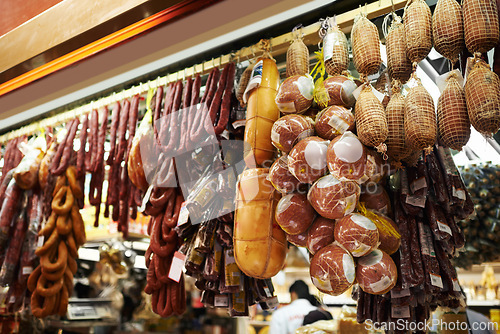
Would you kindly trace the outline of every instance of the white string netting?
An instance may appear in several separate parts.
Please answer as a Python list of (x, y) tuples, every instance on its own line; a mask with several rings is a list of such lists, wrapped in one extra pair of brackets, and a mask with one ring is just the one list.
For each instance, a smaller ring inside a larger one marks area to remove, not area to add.
[(434, 46), (437, 51), (446, 58), (450, 60), (454, 64), (457, 60), (464, 47), (464, 34), (462, 8), (456, 0), (439, 0), (434, 11), (432, 19), (432, 33), (434, 42)]
[(424, 59), (428, 54), (432, 47), (432, 15), (429, 6), (422, 0), (415, 0), (407, 7), (405, 9), (403, 18), (405, 31), (406, 49), (410, 60), (417, 63)]
[(378, 30), (376, 26), (364, 16), (361, 15), (356, 18), (351, 33), (351, 40), (354, 65), (359, 73), (367, 76), (376, 73), (379, 69), (382, 62), (380, 52), (380, 43)]
[(438, 127), (439, 136), (444, 145), (450, 148), (460, 151), (464, 145), (468, 142), (470, 135), (470, 125), (465, 98), (464, 90), (458, 81), (455, 74), (448, 77), (446, 86), (439, 98), (437, 107)]
[(383, 106), (372, 91), (370, 85), (365, 85), (360, 94), (355, 106), (355, 116), (357, 132), (358, 137), (363, 144), (373, 147), (378, 148), (387, 138), (388, 133), (386, 115)]
[(420, 83), (411, 89), (405, 99), (405, 113), (404, 118), (406, 144), (413, 150), (418, 151), (431, 147), (435, 143), (437, 134), (437, 122), (433, 99), (424, 87)]
[(469, 72), (465, 86), (465, 95), (470, 122), (478, 132), (488, 135), (496, 133), (500, 127), (500, 81), (498, 76), (490, 70), (488, 65), (484, 61), (480, 60), (475, 64), (470, 72)]
[(387, 155), (395, 161), (399, 161), (408, 155), (408, 149), (405, 142), (404, 121), (404, 103), (405, 99), (401, 93), (401, 85), (396, 83), (393, 86), (393, 93), (389, 102), (386, 108), (386, 113), (388, 129), (388, 134), (386, 142), (387, 148)]
[(400, 18), (397, 15), (391, 24), (389, 31), (386, 37), (387, 67), (389, 75), (392, 80), (398, 80), (403, 83), (405, 83), (409, 80), (412, 70), (412, 65), (406, 53), (405, 30)]
[(499, 30), (499, 21), (496, 1), (490, 0), (463, 0), (463, 11), (464, 33), (466, 48), (472, 53), (479, 52), (484, 53), (488, 51), (498, 43), (500, 31)]

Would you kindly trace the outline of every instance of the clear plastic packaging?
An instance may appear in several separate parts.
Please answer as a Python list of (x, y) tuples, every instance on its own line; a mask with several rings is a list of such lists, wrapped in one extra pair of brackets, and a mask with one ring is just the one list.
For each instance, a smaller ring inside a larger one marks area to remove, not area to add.
[(304, 193), (307, 191), (307, 184), (302, 183), (296, 178), (290, 172), (288, 168), (288, 156), (282, 156), (274, 162), (269, 171), (268, 179), (272, 184), (277, 191), (283, 194), (295, 192)]
[(305, 117), (298, 115), (287, 115), (274, 122), (271, 132), (271, 139), (274, 146), (283, 152), (286, 153), (290, 152), (295, 145), (301, 140), (311, 136), (315, 133), (312, 125)]
[(397, 281), (397, 268), (391, 257), (386, 253), (377, 249), (358, 260), (356, 271), (356, 278), (359, 285), (364, 292), (377, 295), (381, 295), (386, 293), (394, 287)]
[(310, 227), (307, 232), (307, 237), (306, 246), (308, 250), (311, 254), (314, 254), (324, 247), (334, 242), (334, 238), (335, 220), (328, 219), (320, 216), (318, 216), (314, 221)]
[(357, 87), (356, 83), (345, 76), (341, 75), (337, 75), (326, 79), (323, 83), (324, 88), (328, 91), (329, 99), (328, 106), (338, 105), (350, 108), (355, 104), (356, 100), (353, 94)]
[(290, 172), (302, 183), (312, 183), (324, 175), (327, 171), (327, 150), (329, 142), (319, 137), (314, 136), (302, 140), (293, 148), (288, 157), (288, 164)]
[(328, 168), (331, 174), (341, 181), (354, 181), (361, 184), (367, 181), (370, 177), (371, 170), (367, 168), (367, 152), (365, 147), (355, 135), (352, 132), (348, 131), (342, 135), (338, 136), (329, 143), (327, 157)]
[(311, 106), (313, 98), (314, 84), (311, 76), (307, 75), (294, 75), (284, 80), (278, 90), (275, 100), (276, 104), (281, 112), (285, 114), (300, 114), (305, 112)]
[(310, 274), (312, 282), (321, 292), (336, 296), (341, 294), (348, 290), (354, 283), (356, 272), (355, 263), (350, 253), (338, 245), (333, 244), (323, 248), (315, 254), (311, 260), (310, 267)]
[(378, 246), (379, 240), (379, 235), (377, 227), (369, 218), (359, 214), (349, 214), (341, 219), (336, 223), (334, 232), (335, 240), (348, 250), (354, 257), (361, 257), (371, 252)]
[(316, 115), (315, 129), (318, 136), (322, 138), (327, 140), (331, 140), (347, 131), (354, 131), (355, 122), (354, 117), (350, 109), (342, 106), (333, 105), (324, 109)]
[(335, 178), (332, 174), (324, 176), (314, 183), (308, 194), (308, 199), (315, 210), (323, 217), (331, 219), (338, 219), (343, 217), (347, 214), (352, 213), (357, 205), (360, 194), (360, 187), (356, 182), (350, 181), (341, 181)]
[(287, 234), (296, 235), (305, 232), (310, 226), (316, 216), (316, 212), (308, 201), (306, 195), (296, 193), (287, 195), (281, 198), (277, 205), (275, 217), (277, 222), (280, 226)]

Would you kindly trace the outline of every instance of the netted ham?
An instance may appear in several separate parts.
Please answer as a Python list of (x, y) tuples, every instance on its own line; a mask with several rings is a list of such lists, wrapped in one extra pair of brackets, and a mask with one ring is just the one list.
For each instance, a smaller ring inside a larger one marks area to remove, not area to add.
[(400, 81), (404, 83), (409, 80), (412, 70), (412, 65), (407, 55), (406, 50), (405, 32), (403, 24), (400, 17), (397, 15), (391, 24), (386, 39), (387, 67), (388, 72), (391, 79)]
[(288, 164), (290, 172), (302, 183), (312, 183), (324, 175), (327, 171), (327, 162), (326, 160), (327, 150), (329, 142), (319, 137), (314, 136), (302, 140), (291, 150), (288, 159)]
[(404, 122), (406, 143), (411, 150), (418, 151), (432, 147), (436, 141), (437, 129), (436, 116), (433, 99), (418, 80), (418, 85), (410, 89), (408, 94), (405, 99), (405, 117)]
[(285, 79), (279, 88), (275, 100), (276, 104), (281, 112), (285, 114), (291, 114), (295, 113), (300, 114), (305, 112), (312, 105), (314, 87), (314, 83), (311, 77), (307, 75), (296, 75)]
[(346, 36), (340, 29), (337, 25), (333, 25), (335, 26), (330, 27), (327, 32), (323, 38), (323, 54), (326, 72), (332, 76), (340, 74), (347, 70), (349, 65), (349, 59), (348, 44)]
[(401, 85), (394, 85), (393, 93), (386, 109), (386, 114), (388, 129), (388, 133), (386, 141), (387, 151), (388, 156), (395, 161), (399, 161), (408, 155), (408, 149), (406, 144), (404, 128), (404, 109), (405, 99), (401, 93)]
[(367, 153), (365, 147), (352, 132), (348, 131), (332, 140), (328, 146), (327, 157), (327, 162), (330, 173), (340, 181), (354, 181), (360, 184), (366, 182), (369, 178), (367, 167)]
[(384, 252), (378, 249), (359, 259), (356, 270), (356, 277), (360, 287), (364, 292), (376, 295), (381, 295), (386, 293), (392, 289), (396, 285), (397, 279), (397, 268), (391, 257)]
[(241, 106), (245, 106), (246, 104), (244, 100), (243, 101), (243, 96), (251, 77), (254, 64), (250, 63), (248, 67), (245, 69), (241, 75), (238, 86), (235, 93), (236, 97), (240, 103)]
[(303, 193), (307, 191), (307, 185), (302, 183), (291, 174), (288, 168), (288, 156), (282, 156), (273, 163), (269, 170), (268, 179), (277, 191), (283, 194), (295, 192), (299, 192)]
[(309, 190), (308, 195), (308, 200), (319, 215), (329, 219), (338, 219), (343, 217), (347, 214), (352, 213), (357, 205), (360, 194), (360, 187), (356, 182), (350, 181), (341, 181), (337, 179), (332, 175), (328, 174), (319, 179)]
[(370, 85), (366, 85), (362, 88), (355, 107), (355, 114), (357, 133), (358, 137), (363, 144), (383, 150), (381, 146), (387, 138), (388, 132), (387, 122), (384, 109), (381, 103), (374, 94)]
[(424, 0), (410, 0), (410, 5), (405, 8), (403, 19), (405, 30), (405, 34), (406, 50), (409, 58), (412, 62), (417, 63), (424, 59), (429, 53), (432, 47), (432, 15), (429, 7)]
[(289, 194), (281, 198), (277, 206), (275, 215), (276, 221), (287, 234), (294, 235), (304, 233), (310, 226), (316, 217), (316, 213), (308, 201), (306, 195), (296, 193), (294, 194)]
[(468, 75), (466, 83), (464, 88), (467, 107), (470, 121), (474, 128), (481, 133), (489, 135), (496, 133), (500, 127), (500, 81), (498, 75), (490, 70), (488, 65), (484, 61), (480, 60), (474, 64), (472, 69)]
[(300, 34), (300, 30), (294, 29), (293, 31), (294, 37), (292, 42), (287, 51), (286, 58), (286, 76), (289, 77), (297, 75), (304, 75), (309, 73), (309, 51), (307, 47), (304, 43)]
[(377, 73), (382, 62), (380, 51), (380, 43), (379, 34), (376, 25), (374, 24), (363, 15), (357, 15), (354, 20), (354, 24), (351, 33), (351, 38), (353, 58), (353, 62), (358, 72), (366, 76), (372, 74)]
[(456, 0), (439, 0), (436, 5), (432, 19), (432, 33), (434, 41), (434, 47), (441, 55), (450, 60), (453, 64), (457, 62), (458, 58), (464, 47), (464, 34), (462, 8)]
[(301, 140), (311, 136), (314, 134), (313, 126), (305, 117), (298, 115), (286, 115), (274, 122), (271, 132), (271, 139), (274, 146), (283, 152), (286, 153), (290, 152), (293, 147)]
[(315, 126), (316, 134), (320, 137), (327, 140), (331, 140), (339, 135), (343, 134), (347, 131), (353, 131), (355, 124), (354, 116), (350, 110), (342, 106), (338, 106), (334, 105), (326, 108), (321, 111), (316, 117)]
[(499, 40), (499, 19), (496, 0), (463, 0), (463, 20), (464, 26), (465, 44), (468, 50), (473, 54), (476, 52), (485, 53), (495, 47)]
[(325, 246), (329, 245), (334, 242), (334, 238), (335, 220), (328, 219), (320, 216), (317, 216), (307, 232), (306, 246), (310, 254), (314, 254)]
[(464, 145), (466, 145), (469, 139), (471, 131), (464, 90), (458, 80), (456, 72), (452, 72), (448, 78), (446, 86), (439, 98), (437, 107), (438, 129), (439, 137), (444, 145), (453, 149), (460, 151)]
[(350, 108), (355, 105), (356, 100), (353, 93), (357, 88), (356, 83), (345, 76), (341, 75), (330, 77), (323, 81), (323, 85), (327, 92), (329, 97), (328, 106), (337, 105), (346, 107)]
[(337, 221), (335, 226), (334, 235), (335, 240), (347, 250), (355, 257), (360, 257), (366, 255), (377, 247), (379, 240), (379, 234), (376, 225), (368, 218), (359, 214), (350, 214)]
[(324, 247), (315, 254), (311, 260), (310, 267), (310, 274), (312, 282), (321, 292), (336, 296), (341, 294), (348, 290), (353, 284), (355, 280), (355, 274), (356, 270), (354, 261), (351, 255), (345, 250), (339, 246), (335, 245), (331, 245)]

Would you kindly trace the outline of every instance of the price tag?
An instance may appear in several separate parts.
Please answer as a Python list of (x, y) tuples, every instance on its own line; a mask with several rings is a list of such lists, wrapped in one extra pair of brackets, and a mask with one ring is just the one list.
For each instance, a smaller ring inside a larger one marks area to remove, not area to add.
[(426, 198), (425, 196), (407, 196), (405, 201), (406, 203), (411, 205), (417, 207), (425, 208)]
[(453, 197), (455, 197), (461, 200), (465, 200), (466, 199), (466, 195), (464, 190), (461, 189), (459, 190), (458, 191), (454, 185), (452, 188), (452, 193)]
[(443, 288), (443, 284), (442, 281), (441, 276), (430, 273), (429, 272), (431, 283), (431, 285), (438, 287), (442, 289)]
[(39, 237), (37, 245), (38, 248), (42, 247), (44, 243), (44, 237), (43, 235)]
[(461, 291), (461, 288), (457, 279), (453, 279), (453, 291), (457, 291), (457, 292)]
[(452, 232), (449, 226), (439, 221), (437, 221), (438, 229), (443, 232), (448, 233), (450, 235), (452, 235)]
[(398, 299), (396, 298), (401, 298), (405, 297), (410, 296), (410, 289), (402, 289), (398, 291), (393, 289), (389, 292), (391, 293), (391, 298)]
[(33, 269), (32, 267), (23, 267), (22, 270), (22, 275), (28, 275), (32, 273)]
[(392, 319), (393, 318), (409, 318), (410, 316), (410, 310), (408, 305), (404, 306), (393, 306), (391, 312)]
[(223, 294), (219, 295), (216, 295), (214, 298), (214, 306), (217, 307), (228, 307), (229, 305), (229, 299), (227, 295)]
[(182, 271), (183, 270), (186, 258), (186, 255), (183, 254), (177, 251), (176, 251), (172, 260), (169, 272), (168, 277), (178, 283), (179, 282), (181, 277)]
[(10, 295), (9, 302), (7, 303), (11, 304), (15, 303), (15, 301), (16, 299), (14, 295), (12, 295), (11, 297)]
[(414, 193), (419, 190), (427, 187), (427, 185), (425, 177), (421, 177), (411, 183), (410, 186), (411, 192)]
[(183, 202), (180, 209), (178, 221), (177, 222), (177, 226), (180, 226), (188, 222), (189, 216), (189, 212), (187, 208), (187, 202)]

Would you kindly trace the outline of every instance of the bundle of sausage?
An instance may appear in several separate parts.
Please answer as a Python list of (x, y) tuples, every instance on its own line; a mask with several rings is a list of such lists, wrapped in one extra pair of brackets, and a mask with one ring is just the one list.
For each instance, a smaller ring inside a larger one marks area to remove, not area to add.
[(458, 282), (456, 271), (451, 262), (456, 250), (463, 248), (465, 243), (464, 236), (456, 222), (471, 214), (474, 208), (471, 199), (453, 162), (449, 149), (438, 147), (426, 157), (428, 161), (419, 160), (416, 167), (408, 167), (404, 170), (400, 170), (393, 178), (398, 190), (393, 195), (392, 207), (395, 219), (401, 233), (401, 248), (392, 257), (397, 266), (399, 280), (390, 293), (376, 296), (365, 289), (357, 291), (358, 309), (358, 323), (367, 320), (385, 322), (403, 321), (408, 323), (426, 321), (429, 317), (432, 310), (439, 306), (453, 308), (465, 306), (465, 297)]
[(145, 292), (152, 295), (152, 307), (153, 311), (163, 317), (167, 317), (173, 314), (180, 315), (186, 310), (186, 301), (184, 281), (182, 271), (178, 271), (178, 276), (172, 276), (171, 264), (175, 264), (174, 259), (174, 254), (178, 250), (181, 243), (174, 228), (177, 224), (180, 208), (183, 198), (181, 194), (174, 188), (163, 189), (158, 187), (157, 190), (161, 193), (157, 198), (154, 193), (150, 199), (153, 204), (153, 208), (158, 208), (159, 212), (155, 215), (151, 217), (149, 230), (151, 238), (150, 245), (146, 251), (147, 281)]
[(28, 282), (28, 289), (32, 292), (31, 305), (33, 315), (40, 318), (53, 314), (58, 314), (62, 316), (66, 313), (69, 298), (73, 289), (73, 278), (77, 269), (78, 248), (86, 242), (84, 223), (76, 201), (83, 198), (83, 194), (77, 179), (77, 170), (73, 165), (66, 169), (65, 174), (58, 177), (52, 194), (51, 215), (39, 232), (39, 246), (34, 253), (40, 258), (40, 265), (36, 267), (29, 277)]

